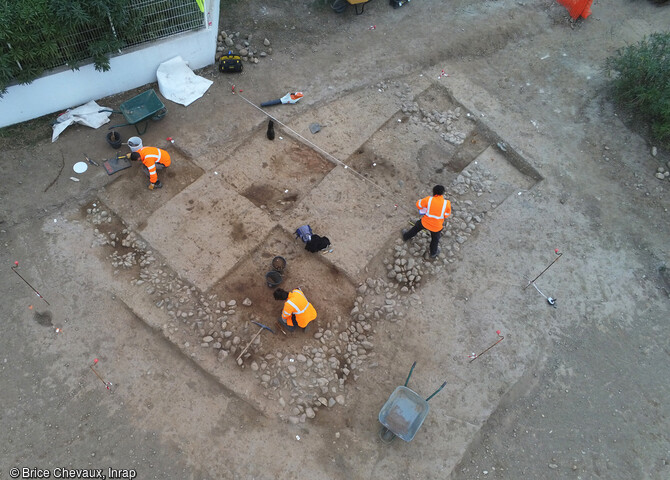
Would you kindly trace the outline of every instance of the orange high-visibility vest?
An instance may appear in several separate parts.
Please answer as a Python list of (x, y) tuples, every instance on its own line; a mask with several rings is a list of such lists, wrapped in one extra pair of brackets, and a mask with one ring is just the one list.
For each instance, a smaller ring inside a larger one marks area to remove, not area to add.
[(282, 317), (289, 326), (295, 326), (290, 316), (295, 313), (296, 320), (299, 327), (304, 328), (313, 320), (317, 317), (317, 313), (313, 306), (308, 301), (300, 289), (295, 289), (289, 293), (289, 295), (284, 305), (282, 313)]
[(442, 195), (436, 195), (434, 196), (426, 197), (417, 201), (416, 205), (422, 215), (421, 222), (424, 227), (430, 231), (434, 232), (438, 232), (442, 230), (444, 221), (451, 213), (451, 206), (450, 201), (445, 199)]
[(140, 155), (141, 161), (148, 168), (151, 183), (156, 183), (158, 179), (156, 171), (156, 164), (160, 163), (166, 167), (170, 167), (171, 161), (170, 156), (168, 152), (159, 148), (153, 147), (144, 147), (137, 150)]

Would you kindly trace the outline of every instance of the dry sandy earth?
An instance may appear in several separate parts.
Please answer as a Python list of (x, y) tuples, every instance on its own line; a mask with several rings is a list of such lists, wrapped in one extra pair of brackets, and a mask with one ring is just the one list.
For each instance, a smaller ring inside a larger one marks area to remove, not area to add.
[[(548, 0), (480, 2), (417, 0), (395, 11), (382, 0), (370, 1), (363, 15), (333, 13), (325, 2), (252, 1), (225, 3), (220, 28), (259, 48), (268, 37), (273, 53), (235, 77), (208, 69), (198, 73), (215, 81), (205, 97), (186, 108), (168, 102), (168, 117), (150, 125), (143, 143), (170, 149), (175, 164), (163, 177), (164, 189), (151, 192), (137, 167), (110, 177), (94, 166), (73, 183), (71, 166), (86, 154), (98, 160), (114, 156), (101, 131), (72, 126), (52, 145), (47, 117), (2, 131), (1, 237), (2, 253), (3, 330), (0, 336), (0, 478), (11, 478), (11, 468), (68, 469), (135, 469), (138, 478), (211, 479), (543, 478), (662, 479), (670, 477), (669, 345), (666, 332), (670, 316), (669, 183), (653, 176), (670, 158), (667, 151), (652, 157), (641, 126), (626, 125), (606, 95), (602, 61), (617, 48), (670, 25), (670, 9), (642, 1), (595, 2), (589, 20), (570, 23), (563, 8)], [(239, 367), (234, 360), (258, 330), (251, 320), (272, 325), (279, 308), (263, 278), (274, 255), (286, 257), (285, 286), (302, 286), (320, 313), (307, 334), (260, 334)], [(380, 441), (378, 413), (395, 387), (403, 384), (413, 361), (418, 363), (408, 386), (426, 397), (446, 381), (413, 441)], [(426, 235), (402, 245), (398, 233), (417, 217), (412, 204), (436, 183), (444, 183), (454, 206), (436, 261), (425, 261)], [(332, 240), (332, 253), (308, 254), (291, 233), (304, 222)], [(298, 104), (266, 109), (277, 120), (275, 142), (265, 139), (266, 114), (254, 106), (297, 89), (306, 95)], [(536, 284), (543, 293), (558, 299), (553, 309), (534, 288), (522, 288), (555, 258), (555, 247), (564, 254)], [(494, 343), (499, 328), (506, 339), (470, 364), (467, 356)], [(50, 304), (37, 297), (9, 267), (20, 260), (19, 272)], [(128, 92), (99, 102), (114, 107), (137, 92)], [(315, 135), (307, 127), (316, 121), (324, 127)], [(119, 130), (126, 139), (135, 132), (128, 127)]]

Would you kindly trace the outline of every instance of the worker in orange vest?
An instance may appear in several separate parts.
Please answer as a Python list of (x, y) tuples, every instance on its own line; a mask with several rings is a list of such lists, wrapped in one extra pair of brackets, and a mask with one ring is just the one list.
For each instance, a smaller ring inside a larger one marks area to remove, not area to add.
[(451, 205), (450, 201), (444, 198), (445, 188), (441, 185), (437, 185), (433, 187), (433, 196), (426, 197), (417, 201), (416, 205), (422, 217), (415, 223), (412, 229), (402, 231), (402, 237), (403, 241), (407, 241), (413, 237), (424, 228), (430, 231), (431, 235), (430, 250), (430, 258), (434, 258), (438, 256), (440, 250), (438, 246), (445, 218), (451, 215)]
[(157, 170), (161, 170), (170, 166), (171, 162), (170, 156), (168, 152), (162, 149), (154, 147), (143, 147), (129, 154), (129, 158), (134, 161), (141, 160), (143, 164), (143, 169), (149, 177), (150, 183), (148, 188), (151, 190), (162, 187), (162, 183), (158, 179)]
[(300, 328), (304, 331), (310, 322), (317, 317), (317, 313), (313, 306), (306, 298), (302, 291), (298, 288), (288, 292), (278, 287), (274, 292), (274, 299), (285, 301), (280, 319), (278, 320), (281, 325), (290, 331), (294, 331), (296, 328)]

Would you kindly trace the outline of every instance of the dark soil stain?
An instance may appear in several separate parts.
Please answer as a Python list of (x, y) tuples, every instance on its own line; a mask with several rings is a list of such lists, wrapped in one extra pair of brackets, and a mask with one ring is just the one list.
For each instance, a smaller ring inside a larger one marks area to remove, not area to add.
[(52, 325), (52, 314), (50, 311), (46, 311), (42, 313), (38, 312), (35, 312), (33, 316), (34, 320), (39, 324), (43, 326), (51, 327)]
[(233, 229), (231, 235), (231, 236), (234, 241), (243, 241), (247, 239), (248, 237), (247, 233), (245, 232), (244, 225), (239, 221), (233, 224)]

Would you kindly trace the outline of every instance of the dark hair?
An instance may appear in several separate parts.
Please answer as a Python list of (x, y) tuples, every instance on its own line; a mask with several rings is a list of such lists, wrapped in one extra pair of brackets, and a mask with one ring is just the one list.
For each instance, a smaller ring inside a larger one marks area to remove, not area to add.
[(135, 161), (140, 160), (141, 157), (139, 153), (137, 152), (132, 152), (130, 156), (130, 159)]
[(445, 187), (441, 185), (437, 185), (433, 187), (433, 195), (443, 195), (445, 192)]
[(273, 293), (275, 300), (287, 300), (288, 298), (288, 292), (286, 291), (281, 288), (277, 288)]

